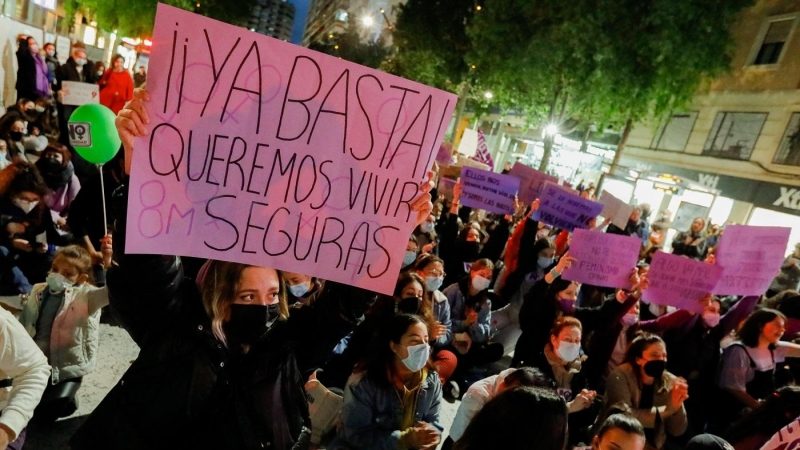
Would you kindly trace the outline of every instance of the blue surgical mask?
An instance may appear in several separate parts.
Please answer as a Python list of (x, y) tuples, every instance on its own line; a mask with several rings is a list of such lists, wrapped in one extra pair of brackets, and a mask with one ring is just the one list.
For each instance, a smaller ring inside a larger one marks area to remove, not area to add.
[(441, 287), (443, 283), (443, 278), (441, 277), (426, 277), (426, 286), (428, 291), (431, 292), (438, 290)]
[(424, 233), (429, 233), (434, 230), (434, 226), (433, 222), (424, 222), (424, 223), (420, 225), (420, 230)]
[(407, 346), (408, 353), (408, 357), (402, 359), (403, 364), (412, 372), (417, 372), (424, 368), (430, 356), (430, 346), (426, 343), (422, 343), (422, 344)]
[(578, 358), (580, 354), (581, 345), (578, 343), (573, 343), (561, 341), (556, 352), (562, 360), (567, 362), (571, 362)]
[(415, 251), (407, 251), (403, 259), (403, 263), (402, 266), (405, 267), (411, 265), (416, 259), (417, 255)]
[(307, 283), (303, 282), (298, 284), (289, 286), (289, 290), (292, 295), (297, 298), (301, 297), (307, 293), (310, 289)]
[(539, 256), (541, 257), (538, 257), (538, 264), (539, 268), (544, 269), (545, 269), (554, 263), (554, 258), (543, 257)]
[(478, 291), (482, 291), (488, 289), (492, 281), (479, 275), (473, 278), (472, 283), (473, 288)]

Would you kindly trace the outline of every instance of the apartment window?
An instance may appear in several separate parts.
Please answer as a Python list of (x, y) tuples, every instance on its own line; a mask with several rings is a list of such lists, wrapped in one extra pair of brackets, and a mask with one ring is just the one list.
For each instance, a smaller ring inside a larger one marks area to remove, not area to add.
[(791, 115), (789, 122), (783, 137), (780, 143), (774, 159), (772, 163), (787, 165), (800, 166), (800, 112), (796, 112)]
[(702, 154), (706, 156), (743, 160), (749, 159), (767, 117), (768, 113), (740, 112), (720, 112), (716, 116)]
[(774, 65), (780, 63), (782, 57), (795, 29), (798, 16), (796, 13), (792, 15), (775, 17), (768, 20), (762, 27), (757, 39), (757, 48), (754, 48), (750, 58), (752, 66)]
[(698, 113), (696, 112), (684, 112), (682, 113), (674, 113), (666, 120), (661, 123), (654, 137), (651, 147), (659, 150), (676, 151), (680, 152), (684, 151), (694, 126)]

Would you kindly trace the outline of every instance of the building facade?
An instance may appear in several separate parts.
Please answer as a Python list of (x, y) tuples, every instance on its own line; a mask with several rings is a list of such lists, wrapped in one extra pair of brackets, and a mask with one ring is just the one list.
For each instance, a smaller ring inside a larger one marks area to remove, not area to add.
[(342, 32), (346, 29), (349, 17), (350, 0), (313, 0), (310, 4), (305, 26), (302, 45), (308, 47), (311, 43), (323, 41), (328, 35)]
[(288, 42), (291, 38), (292, 30), (295, 18), (295, 6), (287, 0), (259, 0), (253, 8), (250, 19), (246, 22), (245, 26), (253, 31), (273, 37)]
[(340, 33), (349, 27), (355, 27), (361, 37), (365, 41), (375, 41), (382, 37), (387, 45), (391, 45), (391, 35), (399, 5), (403, 4), (406, 0), (312, 0), (307, 18), (302, 45), (307, 46), (315, 42), (321, 42), (335, 34)]
[[(629, 191), (634, 201), (648, 201), (654, 209), (669, 210), (673, 217), (681, 212), (710, 218), (715, 223), (733, 222), (757, 225), (776, 225), (792, 227), (792, 244), (800, 240), (800, 29), (800, 2), (793, 0), (761, 0), (740, 16), (732, 28), (736, 44), (730, 73), (711, 82), (708, 90), (695, 98), (690, 106), (659, 121), (637, 124), (632, 131), (623, 155), (621, 177), (609, 180), (608, 187), (623, 196)], [(661, 175), (671, 175), (698, 186), (698, 191), (684, 191), (682, 195), (673, 195), (659, 187), (656, 178)]]

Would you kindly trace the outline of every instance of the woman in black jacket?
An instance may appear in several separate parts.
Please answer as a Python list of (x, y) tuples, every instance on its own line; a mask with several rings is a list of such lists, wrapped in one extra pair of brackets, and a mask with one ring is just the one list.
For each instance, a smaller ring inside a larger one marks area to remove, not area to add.
[(17, 90), (17, 99), (27, 99), (32, 101), (42, 97), (46, 97), (50, 95), (50, 91), (47, 66), (44, 60), (39, 54), (39, 48), (34, 38), (30, 37), (21, 37), (18, 42), (18, 48), (16, 55), (18, 64), (16, 88)]
[(703, 235), (705, 228), (705, 220), (699, 217), (694, 219), (689, 230), (677, 234), (673, 240), (672, 245), (672, 253), (678, 255), (686, 256), (695, 259), (699, 260), (703, 258), (705, 254), (707, 244)]
[[(124, 254), (121, 250), (115, 256), (116, 266), (109, 270), (107, 282), (112, 312), (141, 348), (138, 358), (72, 439), (72, 449), (137, 449), (166, 448), (235, 449), (305, 449), (310, 437), (307, 405), (303, 384), (309, 374), (327, 358), (336, 344), (351, 330), (376, 296), (369, 292), (329, 281), (314, 304), (288, 312), (286, 289), (279, 270), (217, 261), (211, 262), (199, 292), (195, 282), (185, 277), (178, 256)], [(142, 100), (149, 97), (140, 90), (116, 120), (126, 151), (126, 160), (130, 160), (134, 136), (143, 134), (127, 121), (133, 116), (141, 121)], [(117, 208), (117, 239), (124, 242), (117, 248), (124, 249), (127, 196), (125, 184), (114, 197)], [(426, 216), (431, 208), (428, 181), (412, 209)]]

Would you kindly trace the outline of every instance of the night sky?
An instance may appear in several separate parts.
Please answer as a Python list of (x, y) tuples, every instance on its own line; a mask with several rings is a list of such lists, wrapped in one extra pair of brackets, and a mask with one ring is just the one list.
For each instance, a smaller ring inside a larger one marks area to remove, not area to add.
[(309, 5), (312, 0), (290, 0), (295, 5), (296, 9), (294, 26), (293, 26), (291, 42), (297, 44), (301, 44), (307, 13), (308, 13)]

